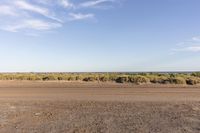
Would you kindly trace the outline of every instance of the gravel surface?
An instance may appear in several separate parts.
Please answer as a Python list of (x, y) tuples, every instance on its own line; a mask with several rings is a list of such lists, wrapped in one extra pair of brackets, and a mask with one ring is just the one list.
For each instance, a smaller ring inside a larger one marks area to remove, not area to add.
[(192, 86), (144, 86), (123, 85), (113, 84), (104, 84), (90, 83), (92, 84), (79, 83), (33, 82), (10, 82), (0, 81), (0, 133), (77, 133), (102, 133), (106, 132), (121, 133), (169, 133), (200, 133), (200, 88)]

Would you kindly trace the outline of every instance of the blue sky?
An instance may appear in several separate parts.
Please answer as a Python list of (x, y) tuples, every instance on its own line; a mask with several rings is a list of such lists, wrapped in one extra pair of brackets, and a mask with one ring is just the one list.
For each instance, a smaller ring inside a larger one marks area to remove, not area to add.
[(200, 71), (200, 29), (199, 25), (200, 21), (200, 0), (15, 0), (11, 1), (5, 0), (0, 0), (0, 72), (7, 72), (89, 72), (94, 71), (98, 72), (107, 71), (189, 71)]

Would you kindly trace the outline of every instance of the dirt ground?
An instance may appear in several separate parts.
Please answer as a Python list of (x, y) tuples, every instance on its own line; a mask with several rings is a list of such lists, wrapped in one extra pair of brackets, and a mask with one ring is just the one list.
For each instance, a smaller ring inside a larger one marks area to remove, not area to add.
[(163, 86), (159, 85), (144, 85), (138, 86), (130, 84), (100, 83), (81, 83), (59, 82), (38, 82), (16, 81), (0, 81), (0, 133), (73, 133), (80, 132), (97, 133), (101, 132), (126, 133), (132, 132), (139, 133), (200, 133), (200, 86), (183, 86), (167, 85)]

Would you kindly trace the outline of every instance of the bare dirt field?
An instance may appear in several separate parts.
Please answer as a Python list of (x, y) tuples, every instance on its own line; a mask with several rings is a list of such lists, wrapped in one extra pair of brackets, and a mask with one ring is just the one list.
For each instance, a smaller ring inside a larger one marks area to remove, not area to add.
[(200, 133), (200, 86), (187, 86), (165, 85), (142, 85), (138, 86), (131, 84), (99, 83), (81, 83), (59, 82), (39, 82), (17, 81), (0, 81), (0, 133), (49, 133), (92, 132), (124, 133), (128, 132), (143, 133)]

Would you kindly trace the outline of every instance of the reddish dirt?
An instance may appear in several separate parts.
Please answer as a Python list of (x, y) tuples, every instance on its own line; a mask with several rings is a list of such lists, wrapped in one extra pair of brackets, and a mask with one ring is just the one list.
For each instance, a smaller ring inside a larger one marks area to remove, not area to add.
[(158, 133), (167, 133), (171, 132), (182, 133), (200, 133), (200, 86), (180, 86), (170, 85), (166, 86), (156, 85), (144, 85), (138, 86), (130, 84), (100, 83), (80, 83), (58, 82), (38, 82), (16, 81), (0, 81), (0, 133), (36, 133), (46, 133), (85, 132), (113, 132), (117, 133), (126, 132), (149, 133), (149, 132)]

